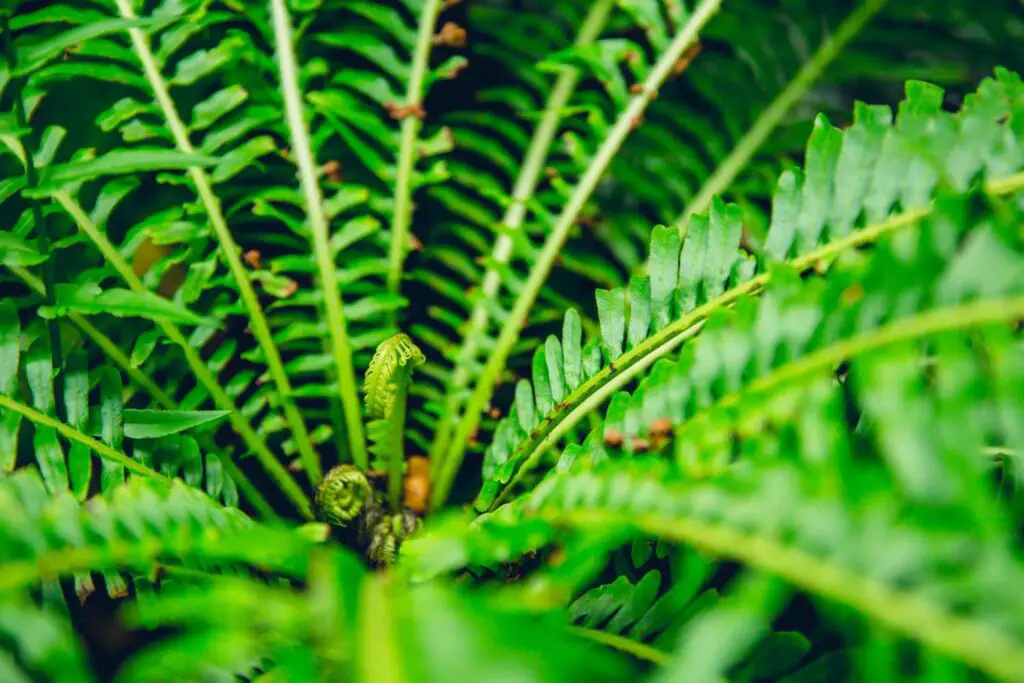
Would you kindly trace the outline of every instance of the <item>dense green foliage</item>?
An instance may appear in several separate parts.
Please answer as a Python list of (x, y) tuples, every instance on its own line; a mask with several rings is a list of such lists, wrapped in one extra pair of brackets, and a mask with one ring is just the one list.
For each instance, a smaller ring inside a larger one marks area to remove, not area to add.
[(651, 681), (1024, 680), (1024, 577), (1020, 457), (1024, 450), (1024, 137), (1024, 16), (1018, 1), (534, 0), (69, 0), (10, 2), (0, 12), (0, 681)]

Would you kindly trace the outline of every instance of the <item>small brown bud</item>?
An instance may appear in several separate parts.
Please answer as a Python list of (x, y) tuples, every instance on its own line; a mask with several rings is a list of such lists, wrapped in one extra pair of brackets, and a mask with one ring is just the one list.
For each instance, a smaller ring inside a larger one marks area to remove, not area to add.
[(649, 433), (653, 436), (657, 436), (664, 437), (672, 434), (672, 422), (667, 418), (663, 417), (655, 420), (649, 427)]
[(452, 22), (446, 22), (442, 27), (440, 32), (432, 37), (432, 44), (435, 46), (443, 46), (459, 48), (466, 46), (466, 30)]
[(622, 446), (625, 440), (624, 436), (618, 432), (610, 428), (605, 430), (603, 438), (605, 445), (617, 448)]

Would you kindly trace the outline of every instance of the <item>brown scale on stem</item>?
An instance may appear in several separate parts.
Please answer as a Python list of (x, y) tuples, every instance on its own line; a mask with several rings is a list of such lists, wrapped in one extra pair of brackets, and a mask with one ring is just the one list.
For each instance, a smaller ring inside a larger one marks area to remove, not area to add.
[(683, 73), (700, 53), (702, 49), (702, 44), (698, 41), (688, 48), (672, 68), (672, 76), (677, 76)]
[(407, 470), (403, 484), (403, 498), (404, 506), (418, 514), (423, 514), (426, 510), (429, 502), (430, 486), (430, 469), (429, 460), (422, 456), (410, 456), (407, 461)]
[(390, 116), (396, 120), (402, 120), (410, 116), (414, 116), (421, 120), (425, 117), (425, 111), (420, 103), (416, 102), (405, 105), (400, 105), (395, 102), (389, 102), (384, 105)]
[(465, 47), (467, 34), (465, 29), (452, 22), (446, 22), (442, 27), (439, 33), (433, 36), (431, 41), (434, 46), (440, 46), (458, 48)]

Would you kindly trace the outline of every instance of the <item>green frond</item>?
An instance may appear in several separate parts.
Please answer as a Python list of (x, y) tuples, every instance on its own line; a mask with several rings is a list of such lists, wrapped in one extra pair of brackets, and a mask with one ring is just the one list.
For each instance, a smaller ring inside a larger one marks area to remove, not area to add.
[[(769, 263), (788, 260), (799, 271), (827, 268), (837, 255), (918, 223), (929, 211), (941, 182), (963, 192), (980, 176), (991, 191), (1011, 194), (1019, 189), (1020, 150), (999, 133), (1016, 114), (1020, 79), (1002, 71), (982, 85), (956, 116), (940, 111), (941, 91), (923, 84), (911, 84), (894, 126), (885, 109), (859, 106), (855, 125), (842, 133), (820, 118), (808, 146), (807, 173), (787, 172), (779, 181), (763, 258), (754, 258), (741, 249), (742, 219), (739, 208), (717, 200), (708, 212), (694, 216), (681, 242), (674, 228), (657, 228), (652, 237), (648, 276), (634, 276), (629, 288), (597, 293), (602, 338), (582, 345), (572, 333), (560, 341), (564, 358), (558, 358), (558, 338), (550, 338), (543, 355), (535, 356), (534, 382), (517, 391), (516, 412), (503, 420), (484, 463), (485, 484), (476, 504), (486, 510), (508, 483), (536, 465), (543, 452), (582, 417), (664, 356), (698, 333), (709, 314), (763, 288), (773, 276)], [(524, 414), (533, 417), (524, 423), (519, 416)], [(591, 361), (577, 362), (577, 354)]]
[(33, 604), (27, 596), (15, 593), (4, 595), (4, 600), (0, 608), (0, 634), (5, 644), (4, 650), (0, 652), (0, 678), (11, 683), (26, 683), (39, 680), (56, 682), (65, 681), (72, 683), (92, 683), (97, 680), (73, 631), (60, 614)]
[(397, 394), (404, 389), (409, 380), (408, 371), (426, 361), (425, 356), (406, 333), (399, 333), (379, 345), (369, 365), (364, 382), (364, 389), (367, 413), (371, 418), (378, 419), (388, 418), (392, 415)]
[(123, 681), (600, 681), (806, 683), (828, 680), (1019, 681), (1024, 667), (1024, 567), (1020, 553), (1024, 476), (1024, 80), (1003, 66), (1022, 63), (1020, 0), (560, 0), (265, 0), (11, 0), (0, 8), (0, 573), (0, 681)]
[(413, 370), (426, 361), (425, 356), (406, 333), (399, 333), (381, 344), (377, 349), (367, 371), (364, 384), (366, 412), (372, 418), (366, 430), (371, 443), (370, 452), (374, 455), (373, 468), (388, 473), (388, 494), (392, 508), (397, 511), (401, 503), (400, 496), (402, 477), (405, 465), (404, 444), (407, 398)]
[(648, 67), (641, 57), (637, 59), (642, 65), (636, 74), (641, 80), (640, 87), (619, 111), (613, 125), (599, 135), (600, 143), (583, 166), (583, 170), (528, 271), (528, 275), (520, 290), (482, 369), (455, 430), (450, 451), (445, 455), (443, 467), (439, 468), (433, 504), (438, 507), (445, 501), (471, 435), (478, 427), (485, 404), (519, 337), (521, 329), (569, 234), (612, 160), (661, 86), (669, 76), (686, 49), (694, 44), (704, 26), (717, 13), (721, 4), (719, 0), (702, 0), (696, 4), (662, 50), (658, 50), (656, 60)]
[[(579, 672), (594, 681), (615, 681), (634, 672), (628, 663), (591, 643), (565, 632), (555, 619), (537, 619), (485, 595), (465, 595), (435, 584), (415, 586), (365, 573), (350, 555), (324, 552), (311, 559), (309, 585), (305, 590), (232, 579), (219, 579), (197, 586), (180, 586), (137, 606), (133, 622), (151, 629), (161, 626), (176, 627), (176, 635), (143, 650), (126, 668), (126, 681), (146, 681), (196, 673), (258, 676), (261, 671), (270, 681), (282, 676), (290, 680), (405, 680), (440, 681), (450, 677), (491, 680), (512, 675), (533, 681), (556, 682)], [(455, 646), (462, 656), (452, 659), (439, 646)], [(197, 606), (219, 604), (224, 609), (200, 610)], [(497, 637), (504, 642), (501, 648), (488, 647)], [(254, 665), (257, 653), (267, 656)]]
[(85, 571), (145, 570), (163, 562), (211, 566), (251, 565), (291, 574), (304, 574), (311, 543), (292, 531), (257, 525), (237, 509), (222, 507), (195, 488), (176, 480), (171, 486), (158, 485), (136, 477), (112, 489), (108, 495), (93, 498), (83, 506), (67, 493), (50, 495), (37, 473), (24, 469), (0, 481), (0, 505), (6, 522), (0, 534), (3, 569), (0, 590), (8, 591), (37, 584), (40, 580)]

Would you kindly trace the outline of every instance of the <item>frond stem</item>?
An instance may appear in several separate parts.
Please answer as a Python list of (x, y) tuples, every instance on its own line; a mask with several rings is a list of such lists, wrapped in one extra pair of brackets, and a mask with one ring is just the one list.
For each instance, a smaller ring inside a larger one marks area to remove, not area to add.
[[(112, 340), (80, 314), (70, 312), (67, 317), (94, 343), (140, 387), (165, 409), (175, 410), (179, 407), (176, 401), (159, 387), (153, 379), (141, 369), (133, 365), (130, 359)], [(222, 465), (244, 495), (264, 519), (278, 520), (278, 515), (251, 481), (235, 464), (230, 458), (221, 458)], [(10, 266), (9, 270), (29, 287), (41, 295), (45, 292), (45, 287), (41, 280), (19, 266)]]
[[(239, 256), (240, 248), (234, 241), (207, 173), (200, 167), (190, 167), (188, 173), (204, 206), (220, 248), (220, 254), (227, 264), (248, 313), (250, 327), (264, 354), (269, 372), (278, 389), (277, 397), (292, 434), (304, 468), (311, 483), (315, 485), (322, 474), (319, 457), (313, 446), (303, 419), (294, 402), (290, 383), (260, 302)], [(171, 131), (178, 149), (187, 153), (195, 153), (187, 130), (170, 95), (150, 48), (146, 34), (136, 28), (130, 28), (128, 32), (147, 79)], [(136, 16), (130, 0), (115, 0), (121, 16), (133, 20)]]
[[(405, 117), (401, 122), (400, 145), (397, 163), (395, 193), (390, 229), (390, 242), (387, 278), (388, 291), (400, 294), (404, 261), (407, 251), (407, 244), (412, 215), (412, 181), (421, 121), (415, 113)], [(433, 32), (441, 7), (441, 0), (426, 0), (419, 17), (417, 39), (412, 59), (411, 70), (406, 92), (406, 105), (417, 109), (423, 95), (423, 86), (428, 68)]]
[(722, 195), (748, 163), (767, 138), (776, 128), (786, 114), (818, 79), (826, 68), (841, 54), (848, 43), (856, 37), (888, 0), (864, 0), (840, 25), (835, 32), (824, 40), (812, 57), (799, 71), (783, 90), (764, 110), (747, 132), (704, 183), (676, 221), (681, 229), (685, 229), (691, 216), (707, 209), (713, 197)]
[[(306, 496), (299, 485), (270, 450), (262, 438), (257, 434), (197, 351), (175, 324), (166, 320), (156, 320), (156, 324), (167, 338), (181, 348), (187, 363), (197, 379), (208, 391), (219, 408), (230, 412), (229, 419), (234, 429), (253, 452), (263, 467), (306, 519), (313, 519), (312, 511)], [(77, 202), (64, 191), (57, 191), (52, 196), (69, 214), (82, 232), (86, 234), (102, 254), (107, 264), (113, 267), (133, 291), (150, 292), (115, 247), (91, 220)]]
[(535, 262), (469, 399), (456, 430), (452, 445), (440, 471), (432, 503), (433, 508), (437, 509), (444, 504), (468, 444), (469, 438), (479, 424), (483, 407), (491, 394), (495, 382), (521, 332), (521, 324), (526, 320), (540, 290), (584, 205), (589, 199), (608, 166), (659, 88), (672, 71), (681, 56), (696, 40), (699, 32), (720, 8), (722, 0), (702, 0), (687, 22), (655, 64), (639, 92), (621, 114), (589, 165), (562, 211)]
[[(527, 211), (527, 205), (534, 193), (551, 144), (554, 139), (566, 105), (574, 92), (580, 76), (579, 69), (567, 67), (557, 76), (544, 109), (544, 113), (534, 133), (512, 192), (511, 201), (504, 214), (488, 267), (483, 277), (480, 292), (474, 303), (458, 354), (452, 376), (446, 389), (445, 407), (437, 426), (429, 454), (432, 476), (436, 478), (445, 456), (461, 407), (462, 395), (472, 376), (470, 368), (479, 350), (479, 339), (484, 333), (489, 320), (487, 302), (496, 298), (501, 282), (499, 268), (508, 263), (512, 255), (514, 241), (511, 235), (522, 227)], [(600, 0), (593, 4), (579, 31), (574, 43), (578, 46), (590, 44), (600, 36), (614, 5), (614, 0)]]
[(292, 43), (290, 19), (284, 0), (269, 0), (275, 37), (277, 59), (281, 77), (281, 89), (301, 186), (304, 194), (314, 253), (324, 298), (323, 313), (326, 317), (340, 398), (345, 418), (349, 447), (356, 465), (366, 470), (368, 461), (363, 429), (360, 400), (358, 395), (351, 349), (336, 274), (336, 267), (329, 243), (329, 232), (306, 124), (297, 65)]
[(53, 418), (30, 407), (8, 396), (0, 394), (0, 407), (19, 413), (32, 422), (54, 429), (64, 437), (87, 447), (103, 458), (121, 465), (134, 473), (170, 486), (172, 480), (128, 456), (77, 430), (63, 422)]

